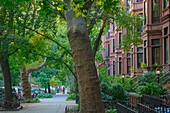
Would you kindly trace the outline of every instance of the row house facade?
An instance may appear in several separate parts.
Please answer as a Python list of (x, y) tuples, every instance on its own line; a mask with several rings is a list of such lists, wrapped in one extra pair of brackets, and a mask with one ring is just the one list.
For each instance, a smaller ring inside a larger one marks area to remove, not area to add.
[(139, 30), (140, 33), (141, 31), (141, 37), (143, 41), (143, 44), (142, 44), (137, 47), (133, 47), (127, 52), (120, 48), (119, 45), (120, 44), (124, 34), (126, 33), (126, 30), (124, 29), (118, 31), (117, 26), (115, 22), (111, 23), (108, 31), (105, 36), (102, 37), (102, 45), (105, 49), (106, 50), (102, 53), (104, 59), (107, 70), (108, 75), (117, 75), (128, 74), (132, 76), (137, 75), (144, 72), (141, 69), (141, 63), (146, 63), (147, 67), (151, 67), (155, 64), (157, 64), (161, 66), (166, 66), (164, 65), (170, 64), (170, 4), (169, 0), (124, 0), (124, 4), (126, 5), (128, 11), (133, 12), (137, 14), (143, 15), (144, 19), (143, 24)]

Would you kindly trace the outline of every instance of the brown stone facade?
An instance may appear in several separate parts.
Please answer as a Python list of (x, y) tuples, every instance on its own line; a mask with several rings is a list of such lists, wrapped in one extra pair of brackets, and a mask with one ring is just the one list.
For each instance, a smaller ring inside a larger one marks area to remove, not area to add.
[(141, 32), (141, 37), (143, 40), (143, 44), (137, 47), (132, 47), (130, 51), (129, 52), (125, 52), (122, 48), (119, 48), (119, 43), (121, 43), (121, 40), (126, 32), (125, 28), (119, 31), (116, 30), (117, 26), (115, 22), (114, 22), (110, 24), (110, 28), (106, 34), (106, 35), (102, 37), (102, 44), (105, 49), (106, 50), (102, 53), (106, 65), (108, 70), (108, 75), (117, 75), (128, 74), (132, 76), (137, 75), (144, 72), (142, 71), (144, 71), (141, 67), (142, 62), (143, 63), (147, 65), (146, 66), (150, 68), (156, 65), (163, 66), (170, 64), (170, 4), (169, 0), (124, 0), (124, 4), (127, 6), (127, 10), (136, 14), (144, 15), (143, 16), (144, 18), (143, 25), (139, 31)]

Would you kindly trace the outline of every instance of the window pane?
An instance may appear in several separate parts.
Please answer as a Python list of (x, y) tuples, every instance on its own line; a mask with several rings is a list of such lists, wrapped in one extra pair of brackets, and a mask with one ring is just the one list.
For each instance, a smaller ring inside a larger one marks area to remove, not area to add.
[(142, 0), (137, 0), (137, 2), (140, 2), (144, 0)]
[(144, 24), (146, 24), (147, 14), (147, 2), (145, 0), (144, 5)]
[(142, 47), (138, 47), (137, 50), (137, 52), (143, 52), (143, 48)]
[(110, 65), (109, 63), (107, 69), (108, 67), (108, 75), (110, 75)]
[(154, 63), (160, 64), (160, 48), (158, 47), (152, 47), (152, 64), (156, 64)]
[(159, 18), (160, 14), (159, 15), (160, 11), (159, 13), (160, 9), (159, 11), (160, 7), (159, 9), (160, 5), (159, 6), (160, 2), (159, 0), (152, 0), (152, 22), (154, 23), (158, 23), (159, 22)]
[(108, 58), (110, 55), (110, 44), (108, 44)]
[(140, 68), (141, 68), (141, 64), (143, 61), (143, 54), (142, 53), (138, 53), (137, 56), (137, 67)]
[(156, 46), (154, 45), (160, 45), (160, 40), (158, 39), (153, 39), (152, 41), (152, 45)]
[(164, 0), (164, 4), (163, 8), (167, 8), (169, 3), (169, 0)]
[(168, 51), (169, 53), (168, 48), (168, 38), (167, 36), (164, 40), (164, 63), (167, 64), (168, 64), (168, 53), (169, 55)]
[(113, 54), (115, 51), (115, 39), (113, 39)]
[(121, 39), (122, 41), (121, 37), (122, 39), (122, 33), (119, 33), (119, 44), (121, 44)]
[(114, 60), (113, 63), (113, 74), (115, 74), (116, 68), (116, 66), (114, 65), (116, 65)]
[(121, 76), (122, 72), (122, 58), (119, 58), (119, 73)]

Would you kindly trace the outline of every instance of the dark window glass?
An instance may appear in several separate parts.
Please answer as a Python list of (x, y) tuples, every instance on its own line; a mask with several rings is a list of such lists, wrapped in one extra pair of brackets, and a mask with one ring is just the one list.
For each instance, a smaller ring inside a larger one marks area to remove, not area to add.
[(131, 62), (130, 53), (128, 53), (127, 56), (127, 74), (130, 74)]
[(169, 1), (170, 0), (163, 0), (163, 7), (164, 9), (168, 7)]
[(160, 19), (160, 11), (159, 13), (160, 9), (160, 1), (158, 0), (152, 0), (152, 23), (159, 23)]
[(137, 2), (140, 2), (144, 0), (142, 0), (137, 0)]
[(108, 67), (108, 75), (110, 75), (110, 65), (109, 63), (107, 69)]
[(119, 73), (121, 76), (122, 72), (122, 58), (119, 58)]
[(114, 21), (113, 23), (112, 21), (113, 30), (114, 32), (115, 28)]
[(141, 66), (142, 61), (143, 63), (143, 49), (144, 48), (140, 47), (138, 48), (137, 49), (137, 67), (140, 68)]
[(110, 44), (108, 44), (108, 58), (110, 55)]
[(167, 35), (168, 33), (168, 27), (164, 28), (164, 35)]
[(119, 44), (121, 44), (122, 38), (122, 33), (119, 33)]
[(143, 48), (142, 47), (138, 47), (140, 48), (137, 48), (137, 52), (143, 52)]
[(144, 24), (146, 24), (147, 14), (147, 2), (145, 0), (144, 5)]
[(155, 63), (160, 64), (160, 47), (152, 47), (152, 64), (157, 64)]
[(147, 45), (147, 41), (145, 39), (144, 44), (145, 47)]
[(113, 62), (113, 74), (115, 74), (116, 69), (116, 65), (114, 60)]
[(153, 39), (151, 45), (152, 43), (152, 64), (156, 64), (154, 63), (160, 64), (160, 40), (158, 39)]
[(146, 65), (147, 61), (147, 55), (146, 48), (144, 48), (144, 62)]
[(115, 51), (115, 39), (113, 39), (113, 54)]
[(153, 39), (152, 41), (152, 45), (155, 46), (159, 46), (160, 44), (160, 40), (158, 39)]
[(132, 67), (133, 65), (133, 47), (131, 51), (132, 53), (131, 52), (131, 57)]
[(168, 59), (169, 61), (168, 57), (169, 52), (168, 54), (169, 51), (167, 50), (169, 49), (168, 46), (168, 37), (164, 38), (164, 63), (167, 64), (168, 64)]

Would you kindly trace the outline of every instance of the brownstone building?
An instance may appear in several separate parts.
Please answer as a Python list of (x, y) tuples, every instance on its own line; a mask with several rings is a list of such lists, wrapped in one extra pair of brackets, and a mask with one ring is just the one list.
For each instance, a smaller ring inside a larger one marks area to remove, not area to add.
[(141, 63), (146, 63), (147, 67), (151, 67), (156, 64), (163, 66), (170, 64), (170, 4), (169, 0), (124, 0), (124, 4), (126, 5), (128, 11), (133, 12), (137, 14), (143, 15), (144, 19), (142, 27), (137, 31), (141, 32), (141, 37), (144, 43), (137, 47), (132, 47), (130, 51), (126, 53), (123, 49), (118, 46), (120, 44), (124, 34), (127, 32), (123, 29), (119, 31), (116, 30), (117, 26), (115, 22), (114, 22), (110, 24), (110, 28), (105, 36), (102, 37), (102, 44), (105, 49), (103, 53), (103, 57), (108, 70), (108, 75), (113, 75), (130, 74), (131, 76), (136, 75), (144, 72), (141, 68)]

